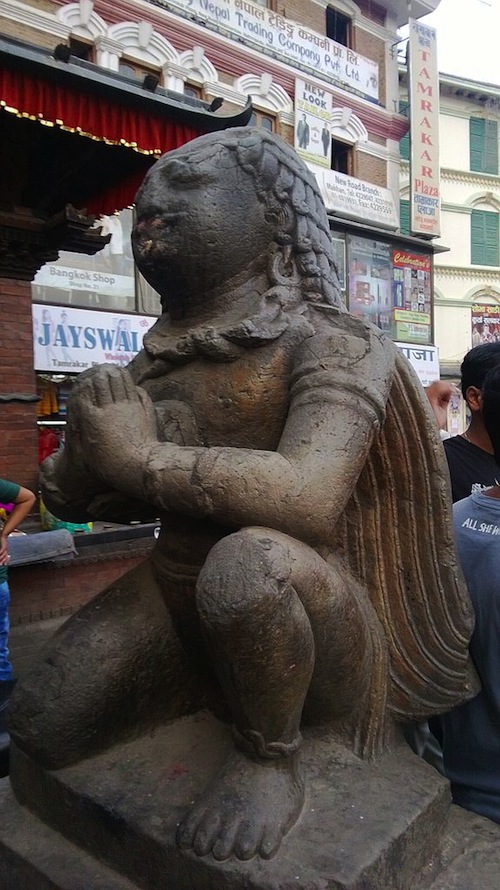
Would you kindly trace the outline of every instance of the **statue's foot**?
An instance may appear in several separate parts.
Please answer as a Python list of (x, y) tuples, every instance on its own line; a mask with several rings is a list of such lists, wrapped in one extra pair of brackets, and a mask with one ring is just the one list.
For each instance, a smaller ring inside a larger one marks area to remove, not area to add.
[(298, 754), (273, 760), (253, 760), (236, 750), (209, 787), (179, 825), (176, 841), (182, 849), (192, 849), (200, 856), (212, 853), (215, 859), (222, 861), (234, 854), (238, 859), (247, 860), (257, 855), (267, 859), (275, 855), (283, 838), (297, 820), (302, 808), (304, 796), (304, 784), (302, 780)]

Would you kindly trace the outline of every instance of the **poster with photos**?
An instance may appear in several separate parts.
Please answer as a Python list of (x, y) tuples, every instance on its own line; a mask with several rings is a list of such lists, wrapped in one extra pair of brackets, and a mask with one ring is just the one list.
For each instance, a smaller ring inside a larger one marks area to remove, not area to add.
[(471, 341), (472, 347), (486, 343), (500, 342), (500, 306), (474, 304), (471, 308)]
[(329, 169), (331, 168), (331, 156), (332, 146), (331, 123), (333, 104), (333, 95), (328, 90), (301, 79), (295, 79), (295, 135), (294, 148), (305, 162)]
[(432, 343), (431, 306), (432, 283), (431, 268), (431, 259), (429, 255), (419, 254), (402, 250), (393, 250), (392, 258), (393, 268), (392, 298), (394, 309), (392, 334), (396, 340), (411, 343), (423, 343), (428, 344)]
[(351, 313), (367, 320), (390, 333), (391, 326), (392, 304), (392, 267), (391, 246), (385, 243), (358, 237), (350, 236), (348, 240), (349, 298), (348, 302)]

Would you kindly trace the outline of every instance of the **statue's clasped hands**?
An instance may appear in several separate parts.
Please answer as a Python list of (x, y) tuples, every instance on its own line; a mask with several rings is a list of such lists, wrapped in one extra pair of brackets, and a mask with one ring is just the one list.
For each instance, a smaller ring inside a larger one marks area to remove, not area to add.
[(71, 398), (72, 420), (78, 424), (81, 445), (86, 461), (108, 484), (115, 485), (120, 477), (138, 469), (144, 448), (158, 441), (156, 418), (153, 403), (145, 391), (135, 385), (128, 370), (108, 363), (85, 372), (78, 381)]

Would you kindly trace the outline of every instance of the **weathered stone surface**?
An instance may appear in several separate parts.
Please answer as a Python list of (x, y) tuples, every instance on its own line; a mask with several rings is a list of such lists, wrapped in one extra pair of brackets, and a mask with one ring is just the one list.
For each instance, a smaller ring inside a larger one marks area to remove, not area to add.
[[(136, 890), (136, 886), (148, 890), (380, 890), (497, 890), (500, 871), (500, 826), (451, 805), (447, 782), (403, 746), (388, 754), (371, 767), (352, 755), (346, 762), (345, 753), (330, 738), (306, 734), (304, 756), (310, 791), (296, 832), (286, 838), (276, 858), (268, 862), (257, 859), (243, 863), (233, 859), (224, 863), (180, 851), (173, 839), (186, 802), (200, 792), (223, 761), (231, 742), (227, 729), (207, 713), (188, 718), (73, 767), (53, 773), (44, 771), (15, 751), (17, 794), (28, 799), (43, 820), (16, 801), (6, 779), (0, 785), (0, 885), (3, 890)], [(97, 857), (107, 858), (108, 867)]]
[[(14, 751), (14, 785), (18, 799), (24, 800), (58, 831), (96, 855), (104, 856), (113, 867), (149, 890), (289, 890), (296, 888), (311, 890), (374, 890), (405, 890), (414, 884), (432, 856), (439, 853), (439, 828), (445, 821), (450, 801), (447, 782), (403, 745), (371, 765), (352, 755), (347, 758), (344, 750), (329, 737), (306, 734), (303, 756), (307, 777), (308, 794), (297, 829), (287, 837), (275, 859), (216, 863), (211, 856), (200, 857), (177, 849), (174, 833), (188, 803), (200, 794), (223, 762), (232, 743), (228, 728), (205, 712), (184, 719), (78, 765), (55, 772), (45, 771)], [(269, 814), (273, 818), (273, 799), (268, 800)]]
[[(291, 887), (398, 890), (413, 882), (436, 846), (449, 801), (446, 784), (400, 745), (401, 723), (444, 711), (471, 697), (477, 688), (467, 649), (474, 619), (452, 543), (448, 470), (433, 416), (411, 367), (381, 331), (348, 313), (342, 304), (327, 215), (314, 177), (286, 142), (251, 127), (203, 137), (158, 160), (137, 195), (133, 248), (140, 270), (161, 296), (162, 316), (144, 338), (144, 348), (126, 369), (103, 364), (80, 375), (70, 395), (65, 449), (43, 465), (44, 502), (61, 518), (161, 517), (161, 533), (150, 559), (104, 591), (67, 622), (16, 689), (10, 703), (11, 735), (21, 752), (12, 761), (12, 788), (49, 823), (147, 887), (210, 890), (287, 890)], [(232, 735), (212, 717), (190, 717), (204, 709), (233, 724)], [(310, 733), (326, 725), (330, 736), (321, 742)]]
[(0, 780), (0, 809), (2, 816), (0, 823), (0, 887), (4, 890), (140, 890), (137, 886), (86, 853), (49, 827), (16, 801), (7, 779)]

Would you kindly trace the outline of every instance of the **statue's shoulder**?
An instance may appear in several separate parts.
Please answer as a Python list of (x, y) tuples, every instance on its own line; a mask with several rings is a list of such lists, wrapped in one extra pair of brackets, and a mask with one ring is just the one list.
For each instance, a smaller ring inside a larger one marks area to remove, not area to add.
[(301, 343), (301, 351), (314, 349), (317, 355), (336, 356), (337, 362), (342, 363), (344, 357), (347, 360), (365, 358), (376, 359), (393, 367), (395, 363), (398, 350), (394, 343), (378, 328), (361, 318), (353, 315), (344, 309), (330, 305), (313, 303), (307, 307), (305, 317), (309, 325), (310, 333)]

